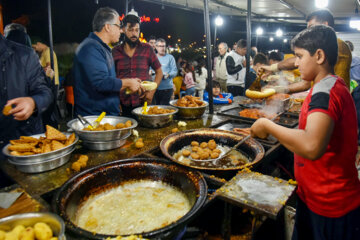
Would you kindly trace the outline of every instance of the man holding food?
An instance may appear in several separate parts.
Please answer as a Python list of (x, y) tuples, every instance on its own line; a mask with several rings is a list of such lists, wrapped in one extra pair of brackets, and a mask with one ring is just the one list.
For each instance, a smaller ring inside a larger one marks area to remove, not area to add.
[[(140, 19), (135, 11), (133, 9), (123, 20), (124, 25), (125, 41), (124, 43), (118, 46), (113, 49), (113, 54), (116, 70), (116, 76), (119, 78), (140, 78), (142, 82), (149, 80), (149, 72), (150, 66), (155, 72), (155, 78), (154, 82), (159, 86), (163, 75), (160, 63), (155, 53), (150, 45), (139, 41), (140, 29)], [(149, 104), (151, 103), (156, 90), (147, 91), (142, 94), (132, 93), (125, 90), (120, 91), (120, 98), (123, 116), (132, 116), (131, 111), (135, 108), (141, 106), (145, 100)]]
[(83, 115), (98, 115), (105, 111), (109, 115), (116, 116), (120, 114), (120, 104), (119, 93), (121, 89), (129, 89), (134, 92), (140, 90), (140, 79), (136, 78), (116, 78), (114, 62), (109, 45), (118, 42), (121, 32), (120, 22), (118, 13), (113, 9), (106, 7), (98, 10), (95, 14), (93, 21), (93, 31), (78, 47), (74, 60), (74, 99), (75, 113)]

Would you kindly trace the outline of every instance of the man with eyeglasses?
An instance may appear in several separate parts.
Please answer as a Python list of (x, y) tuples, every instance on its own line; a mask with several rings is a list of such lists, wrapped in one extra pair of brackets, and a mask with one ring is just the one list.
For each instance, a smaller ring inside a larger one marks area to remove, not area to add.
[(157, 56), (161, 65), (161, 66), (163, 73), (163, 77), (159, 86), (154, 96), (156, 105), (169, 105), (170, 100), (174, 90), (173, 89), (173, 83), (172, 79), (177, 75), (177, 71), (176, 62), (174, 58), (171, 54), (167, 54), (166, 51), (166, 42), (164, 39), (160, 38), (156, 41)]
[[(150, 81), (149, 72), (150, 66), (155, 72), (155, 77), (154, 81), (159, 85), (163, 76), (160, 63), (155, 53), (150, 45), (139, 41), (140, 31), (140, 19), (135, 11), (133, 9), (123, 20), (124, 25), (125, 41), (124, 43), (118, 46), (113, 49), (113, 55), (115, 63), (117, 77), (120, 78), (128, 77), (133, 78), (139, 78), (143, 81)], [(142, 105), (145, 101), (149, 104), (151, 103), (156, 90), (144, 92), (143, 94), (134, 93), (128, 95), (126, 91), (120, 91), (120, 97), (123, 116), (132, 116), (131, 111), (135, 108)]]
[(120, 114), (120, 101), (119, 94), (120, 90), (128, 88), (134, 92), (141, 90), (140, 79), (120, 78), (116, 78), (114, 62), (109, 45), (118, 42), (121, 32), (120, 22), (118, 13), (113, 9), (106, 7), (98, 10), (95, 14), (93, 21), (93, 31), (89, 35), (79, 46), (76, 52), (74, 60), (74, 100), (75, 114), (88, 115), (98, 115), (105, 110), (108, 115), (116, 116)]
[(228, 50), (228, 46), (225, 42), (221, 42), (218, 46), (218, 48), (219, 56), (215, 58), (214, 69), (215, 80), (220, 83), (220, 85), (222, 92), (227, 92), (227, 74), (226, 63), (226, 59), (228, 55), (227, 50)]

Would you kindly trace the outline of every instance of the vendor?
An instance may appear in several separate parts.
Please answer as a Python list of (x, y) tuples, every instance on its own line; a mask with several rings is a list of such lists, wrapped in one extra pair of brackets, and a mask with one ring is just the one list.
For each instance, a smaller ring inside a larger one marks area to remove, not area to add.
[[(221, 93), (221, 90), (220, 83), (216, 81), (213, 81), (212, 85), (213, 87), (212, 91), (213, 93), (213, 103), (216, 104), (229, 104), (233, 102), (233, 95), (230, 93)], [(205, 101), (209, 102), (209, 96), (208, 92), (205, 92), (203, 97)]]
[(289, 129), (276, 124), (270, 120), (263, 118), (258, 119), (251, 127), (251, 136), (265, 138), (270, 134), (277, 138), (281, 144), (294, 153), (294, 166), (295, 176), (298, 183), (297, 193), (298, 197), (294, 231), (292, 239), (348, 239), (360, 239), (360, 183), (355, 164), (357, 149), (357, 131), (356, 112), (353, 100), (343, 79), (334, 75), (334, 67), (337, 61), (338, 49), (336, 34), (332, 28), (324, 25), (316, 25), (302, 31), (291, 41), (296, 55), (295, 66), (299, 68), (303, 81), (315, 82), (303, 104), (299, 118), (299, 129)]

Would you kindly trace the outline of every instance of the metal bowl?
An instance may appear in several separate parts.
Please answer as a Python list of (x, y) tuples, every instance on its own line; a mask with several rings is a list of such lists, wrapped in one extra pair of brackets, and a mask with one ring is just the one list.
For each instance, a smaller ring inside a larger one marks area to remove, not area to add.
[(65, 234), (65, 225), (63, 221), (59, 216), (52, 213), (42, 213), (39, 212), (35, 213), (26, 213), (9, 216), (4, 218), (0, 219), (0, 230), (5, 231), (10, 231), (15, 227), (18, 225), (22, 225), (26, 227), (30, 226), (34, 226), (35, 224), (39, 222), (43, 222), (49, 225), (53, 232), (54, 237), (56, 237), (60, 240), (64, 240), (66, 239)]
[[(150, 128), (160, 128), (165, 126), (169, 124), (173, 121), (174, 116), (179, 110), (176, 108), (171, 106), (165, 105), (156, 105), (157, 107), (165, 109), (175, 110), (174, 112), (165, 114), (142, 114), (143, 107), (139, 107), (134, 109), (132, 112), (137, 118), (142, 126)], [(146, 107), (148, 111), (150, 107), (154, 107), (155, 106)]]
[[(48, 161), (49, 159), (53, 159), (57, 158), (62, 157), (67, 154), (70, 154), (73, 150), (75, 148), (75, 144), (78, 142), (79, 138), (80, 137), (76, 136), (75, 141), (71, 144), (63, 148), (53, 151), (46, 153), (22, 156), (17, 156), (11, 155), (9, 150), (8, 149), (8, 148), (11, 144), (7, 144), (2, 150), (4, 155), (10, 160), (14, 162), (20, 162), (18, 163), (28, 164), (39, 163), (44, 161)], [(31, 137), (37, 138), (44, 137), (46, 137), (45, 136), (44, 132), (43, 134), (32, 135)], [(67, 133), (63, 132), (67, 137), (72, 134), (71, 133)]]
[(122, 137), (124, 138), (110, 141), (102, 141), (96, 142), (82, 141), (82, 144), (86, 147), (92, 150), (99, 150), (99, 151), (115, 149), (120, 147), (126, 143), (126, 138), (127, 138), (132, 134), (130, 133), (129, 133), (126, 135)]
[(206, 104), (204, 106), (196, 107), (181, 107), (174, 105), (176, 104), (178, 100), (172, 100), (171, 102), (170, 100), (170, 105), (171, 105), (179, 109), (178, 114), (179, 117), (183, 119), (195, 119), (199, 118), (203, 115), (205, 111), (207, 106), (208, 106), (208, 102), (204, 101), (202, 101)]
[[(82, 130), (84, 126), (78, 119), (74, 119), (68, 122), (67, 126), (76, 132), (81, 140), (89, 142), (100, 142), (117, 140), (122, 139), (130, 133), (131, 133), (131, 129), (135, 128), (138, 124), (137, 121), (131, 118), (122, 117), (114, 116), (105, 116), (101, 122), (101, 124), (108, 123), (114, 126), (119, 123), (124, 123), (129, 120), (132, 122), (132, 126), (128, 128), (117, 129), (105, 131), (86, 131)], [(99, 117), (97, 116), (86, 116), (85, 119), (92, 123)]]
[(57, 156), (57, 157), (32, 163), (27, 163), (19, 161), (13, 161), (9, 159), (9, 163), (13, 164), (19, 171), (27, 173), (36, 173), (43, 172), (54, 169), (63, 165), (69, 161), (71, 154), (75, 149), (76, 148), (72, 148), (71, 151), (68, 152), (61, 156)]

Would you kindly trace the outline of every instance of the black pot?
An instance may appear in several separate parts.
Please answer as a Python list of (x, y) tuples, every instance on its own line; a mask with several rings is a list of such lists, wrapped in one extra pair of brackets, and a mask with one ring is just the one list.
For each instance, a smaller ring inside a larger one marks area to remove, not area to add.
[(109, 163), (103, 164), (80, 173), (76, 175), (66, 182), (55, 195), (53, 201), (53, 205), (54, 211), (64, 219), (66, 227), (69, 230), (79, 238), (84, 239), (103, 239), (109, 237), (117, 237), (113, 235), (96, 234), (80, 228), (73, 223), (77, 210), (81, 203), (91, 195), (110, 188), (119, 186), (121, 183), (133, 180), (144, 180), (161, 181), (171, 185), (182, 191), (186, 195), (192, 206), (191, 210), (184, 216), (173, 223), (164, 227), (150, 232), (140, 233), (144, 238), (159, 239), (171, 239), (179, 233), (184, 227), (195, 215), (205, 202), (207, 194), (207, 186), (205, 181), (201, 174), (171, 163), (158, 159), (140, 159), (133, 159), (119, 160)]

